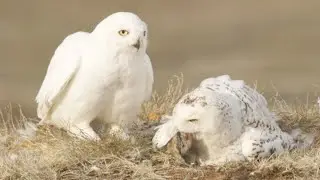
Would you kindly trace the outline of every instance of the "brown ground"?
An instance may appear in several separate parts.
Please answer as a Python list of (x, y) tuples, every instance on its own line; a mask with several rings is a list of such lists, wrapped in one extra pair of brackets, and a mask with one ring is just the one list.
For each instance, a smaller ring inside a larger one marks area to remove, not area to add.
[[(35, 137), (25, 140), (14, 134), (10, 134), (7, 130), (15, 129), (12, 122), (28, 120), (24, 116), (12, 117), (14, 113), (10, 107), (0, 110), (0, 179), (9, 180), (13, 179), (30, 180), (41, 180), (45, 179), (52, 180), (83, 180), (102, 180), (106, 179), (123, 180), (163, 180), (167, 179), (204, 180), (286, 180), (296, 179), (301, 180), (316, 180), (320, 178), (320, 138), (319, 108), (308, 104), (289, 106), (278, 97), (271, 101), (275, 103), (272, 107), (281, 117), (281, 127), (287, 131), (298, 126), (304, 131), (313, 134), (315, 138), (311, 147), (304, 150), (295, 150), (291, 152), (285, 152), (277, 156), (273, 156), (268, 159), (264, 159), (258, 162), (245, 162), (229, 164), (219, 167), (209, 166), (205, 167), (193, 166), (184, 163), (179, 155), (175, 141), (171, 141), (167, 150), (153, 150), (151, 144), (153, 132), (149, 129), (156, 121), (148, 120), (150, 113), (159, 115), (170, 113), (172, 107), (183, 93), (181, 81), (172, 80), (167, 93), (163, 96), (154, 96), (152, 100), (143, 105), (141, 116), (145, 120), (145, 125), (140, 126), (134, 134), (138, 143), (134, 144), (117, 140), (104, 136), (99, 143), (79, 141), (52, 127), (40, 127)], [(18, 112), (20, 108), (12, 108)], [(7, 122), (5, 126), (2, 122)]]
[(206, 76), (213, 76), (223, 74), (230, 74), (234, 78), (243, 79), (250, 83), (258, 79), (260, 87), (264, 87), (268, 95), (273, 89), (269, 83), (273, 82), (279, 92), (287, 99), (293, 99), (298, 96), (305, 97), (307, 92), (316, 92), (315, 84), (319, 83), (320, 48), (320, 1), (314, 0), (305, 1), (289, 0), (281, 0), (257, 1), (253, 0), (233, 1), (214, 0), (210, 1), (185, 1), (181, 0), (169, 1), (144, 1), (140, 0), (130, 1), (115, 1), (97, 0), (93, 1), (81, 0), (57, 0), (53, 1), (31, 0), (26, 1), (0, 0), (0, 100), (8, 100), (21, 103), (34, 115), (34, 98), (43, 79), (49, 61), (55, 49), (65, 36), (75, 31), (82, 30), (90, 31), (102, 18), (116, 11), (134, 11), (149, 24), (150, 36), (150, 46), (149, 51), (155, 71), (156, 89), (163, 90), (169, 76), (176, 73), (183, 72), (185, 76), (185, 81), (188, 86), (195, 85)]

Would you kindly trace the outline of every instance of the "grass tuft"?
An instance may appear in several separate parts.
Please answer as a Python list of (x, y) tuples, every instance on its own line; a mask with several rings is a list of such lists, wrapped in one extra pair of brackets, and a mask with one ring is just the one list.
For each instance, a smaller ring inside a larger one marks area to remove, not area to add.
[[(288, 152), (257, 162), (231, 163), (221, 167), (210, 166), (206, 167), (193, 167), (184, 162), (175, 151), (154, 150), (151, 145), (152, 131), (147, 131), (157, 123), (162, 115), (169, 114), (176, 103), (187, 90), (183, 89), (183, 76), (179, 75), (169, 80), (167, 91), (163, 94), (154, 93), (150, 101), (144, 104), (140, 116), (146, 123), (136, 132), (137, 142), (133, 144), (129, 142), (118, 141), (109, 137), (98, 143), (81, 141), (70, 137), (63, 131), (50, 126), (41, 126), (35, 134), (32, 125), (37, 119), (24, 117), (21, 107), (10, 104), (0, 112), (0, 179), (28, 179), (32, 180), (43, 179), (151, 179), (155, 180), (160, 179), (277, 179), (320, 179), (320, 158), (320, 120), (319, 107), (311, 103), (289, 105), (278, 95), (271, 100), (272, 108), (281, 118), (279, 122), (284, 131), (290, 131), (298, 127), (311, 134), (315, 137), (312, 147), (308, 149)], [(19, 131), (22, 129), (29, 129), (26, 131)]]

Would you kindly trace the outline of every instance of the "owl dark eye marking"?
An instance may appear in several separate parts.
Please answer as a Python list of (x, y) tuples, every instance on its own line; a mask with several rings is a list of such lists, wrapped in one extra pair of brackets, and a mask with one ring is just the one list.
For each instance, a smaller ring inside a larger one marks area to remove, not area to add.
[(195, 122), (199, 120), (197, 119), (191, 119), (187, 121), (191, 122)]
[(143, 33), (143, 34), (145, 37), (147, 33), (146, 32), (145, 30)]

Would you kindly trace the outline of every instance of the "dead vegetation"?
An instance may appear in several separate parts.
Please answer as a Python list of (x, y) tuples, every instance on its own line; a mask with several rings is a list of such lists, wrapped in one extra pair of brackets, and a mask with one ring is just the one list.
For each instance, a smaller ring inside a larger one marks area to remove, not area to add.
[[(304, 105), (288, 105), (279, 96), (275, 96), (270, 102), (274, 111), (282, 117), (281, 127), (288, 131), (299, 126), (303, 131), (314, 134), (316, 138), (311, 148), (304, 150), (299, 150), (284, 153), (276, 157), (272, 157), (258, 162), (248, 162), (228, 164), (222, 167), (193, 167), (185, 163), (175, 154), (171, 154), (163, 150), (159, 151), (153, 149), (151, 143), (152, 133), (144, 133), (143, 128), (137, 131), (137, 142), (133, 144), (129, 142), (118, 141), (109, 137), (105, 138), (100, 143), (90, 142), (84, 142), (67, 136), (65, 132), (48, 126), (43, 126), (34, 134), (23, 133), (15, 130), (23, 128), (25, 123), (36, 119), (24, 117), (20, 107), (9, 106), (1, 111), (0, 118), (2, 124), (0, 142), (0, 179), (28, 179), (32, 180), (43, 179), (165, 179), (279, 179), (320, 179), (320, 143), (319, 139), (320, 127), (319, 107), (312, 103), (304, 103)], [(169, 81), (169, 87), (164, 95), (155, 94), (151, 100), (143, 105), (141, 117), (145, 122), (144, 127), (150, 129), (159, 120), (160, 116), (169, 113), (179, 98), (184, 94), (182, 77), (178, 76)], [(31, 123), (24, 128), (33, 128)], [(24, 138), (30, 136), (34, 138)]]

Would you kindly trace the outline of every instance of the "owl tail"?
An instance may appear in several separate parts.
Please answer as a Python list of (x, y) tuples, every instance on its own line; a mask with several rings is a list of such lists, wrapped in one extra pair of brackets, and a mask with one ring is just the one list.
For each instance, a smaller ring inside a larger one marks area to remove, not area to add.
[(22, 128), (16, 130), (17, 134), (18, 132), (19, 137), (26, 138), (24, 139), (29, 139), (29, 140), (33, 138), (34, 137), (35, 137), (37, 129), (37, 125), (33, 122), (29, 121), (28, 122), (24, 122), (23, 127), (20, 127)]
[(169, 119), (168, 121), (163, 124), (156, 127), (155, 129), (157, 130), (152, 140), (153, 146), (155, 146), (157, 148), (161, 148), (164, 146), (177, 134), (178, 130), (175, 126), (173, 122), (173, 120)]

